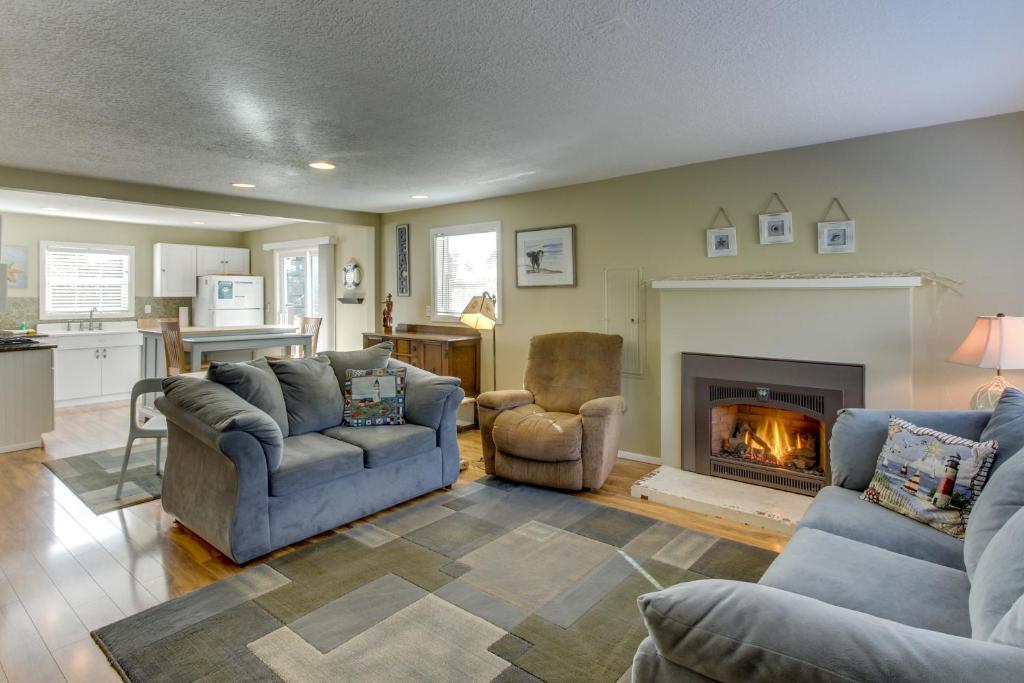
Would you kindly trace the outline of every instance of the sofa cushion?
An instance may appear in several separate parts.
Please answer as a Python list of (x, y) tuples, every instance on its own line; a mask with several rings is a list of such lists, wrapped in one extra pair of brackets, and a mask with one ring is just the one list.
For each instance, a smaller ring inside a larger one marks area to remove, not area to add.
[(403, 367), (406, 371), (405, 400), (405, 417), (406, 421), (439, 430), (444, 413), (446, 399), (461, 385), (461, 379), (454, 377), (436, 375), (391, 358), (386, 366), (390, 369)]
[(990, 641), (1001, 644), (1024, 648), (1024, 594), (1016, 600), (1012, 607), (999, 621), (990, 635)]
[(995, 441), (978, 442), (917, 425), (894, 416), (890, 418), (888, 436), (877, 461), (875, 473), (862, 498), (919, 521), (957, 538), (963, 539), (971, 509), (985, 485), (997, 445)]
[(549, 462), (561, 462), (581, 459), (582, 435), (582, 417), (576, 414), (557, 412), (547, 412), (537, 404), (529, 404), (503, 412), (495, 419), (492, 435), (496, 447), (503, 452), (525, 459)]
[(367, 427), (351, 427), (341, 426), (325, 430), (323, 434), (334, 439), (338, 439), (356, 446), (363, 450), (365, 467), (370, 468), (383, 467), (397, 461), (429, 451), (437, 447), (437, 435), (435, 431), (426, 427), (407, 423), (403, 425), (390, 425)]
[(981, 441), (996, 440), (999, 444), (997, 453), (991, 468), (993, 472), (1024, 447), (1024, 393), (1015, 387), (1010, 387), (1005, 390), (992, 413), (990, 418), (980, 437)]
[(833, 484), (846, 488), (861, 491), (867, 488), (874, 474), (878, 456), (888, 436), (889, 418), (894, 415), (920, 426), (936, 429), (968, 439), (979, 440), (992, 414), (988, 411), (898, 411), (863, 409), (845, 409), (840, 411), (833, 429), (829, 445), (829, 453)]
[(270, 365), (279, 380), (286, 404), (290, 435), (298, 435), (318, 431), (341, 424), (343, 411), (342, 395), (328, 359), (321, 357), (269, 361)]
[(1011, 609), (1024, 592), (1024, 508), (1016, 512), (993, 537), (979, 559), (974, 575), (970, 595), (970, 614), (973, 638), (988, 641), (996, 626)]
[(379, 368), (366, 370), (346, 370), (346, 377), (343, 390), (344, 409), (343, 414), (343, 425), (353, 427), (357, 427), (404, 424), (406, 369), (402, 368)]
[(393, 343), (388, 341), (363, 349), (348, 351), (327, 351), (321, 352), (317, 355), (328, 359), (340, 388), (345, 383), (346, 369), (363, 370), (387, 367), (388, 361), (393, 350)]
[(283, 455), (280, 468), (269, 475), (270, 496), (284, 496), (338, 478), (350, 475), (363, 469), (363, 454), (360, 448), (346, 442), (330, 438), (318, 433), (308, 433), (284, 439)]
[(289, 436), (289, 429), (286, 405), (280, 383), (264, 357), (252, 361), (239, 363), (211, 362), (206, 377), (210, 380), (227, 387), (246, 401), (271, 416), (280, 428), (284, 437)]
[(861, 500), (859, 492), (836, 486), (829, 486), (822, 489), (817, 495), (801, 521), (800, 526), (817, 529), (908, 556), (940, 564), (959, 570), (964, 570), (964, 543), (931, 527), (876, 505)]
[(812, 528), (800, 528), (762, 577), (761, 584), (795, 593), (911, 626), (967, 637), (971, 636), (971, 622), (968, 609), (970, 585), (965, 572), (893, 552)]
[(162, 383), (165, 399), (192, 415), (197, 419), (219, 432), (243, 431), (257, 439), (263, 447), (268, 470), (272, 472), (281, 465), (283, 434), (274, 420), (266, 413), (254, 407), (225, 386), (203, 379), (179, 375), (164, 379)]
[(992, 538), (1013, 515), (1024, 506), (1024, 450), (1006, 460), (996, 476), (990, 476), (990, 480), (983, 491), (973, 509), (968, 523), (964, 547), (964, 559), (967, 571), (972, 580), (979, 560)]

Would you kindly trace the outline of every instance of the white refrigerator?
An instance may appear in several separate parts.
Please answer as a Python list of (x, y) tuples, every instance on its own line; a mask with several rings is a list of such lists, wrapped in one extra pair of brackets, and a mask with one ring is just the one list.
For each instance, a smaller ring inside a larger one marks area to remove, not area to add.
[(193, 325), (200, 327), (232, 327), (262, 325), (264, 321), (264, 277), (258, 276), (207, 275), (198, 277), (197, 296), (193, 298)]

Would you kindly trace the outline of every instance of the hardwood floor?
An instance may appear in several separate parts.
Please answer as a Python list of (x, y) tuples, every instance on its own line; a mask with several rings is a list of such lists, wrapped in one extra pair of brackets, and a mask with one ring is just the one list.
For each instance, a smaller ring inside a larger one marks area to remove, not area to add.
[[(28, 681), (119, 681), (88, 632), (176, 596), (186, 593), (242, 570), (167, 515), (156, 501), (96, 516), (40, 462), (120, 446), (127, 436), (127, 402), (58, 410), (56, 431), (45, 436), (46, 447), (0, 455), (0, 683)], [(655, 466), (631, 461), (618, 462), (607, 484), (598, 492), (579, 494), (598, 503), (779, 551), (788, 538), (726, 521), (636, 499), (628, 494), (631, 485)], [(484, 475), (478, 431), (469, 431), (459, 435), (463, 456), (470, 463), (456, 487)], [(272, 554), (273, 558), (336, 533), (338, 529)]]

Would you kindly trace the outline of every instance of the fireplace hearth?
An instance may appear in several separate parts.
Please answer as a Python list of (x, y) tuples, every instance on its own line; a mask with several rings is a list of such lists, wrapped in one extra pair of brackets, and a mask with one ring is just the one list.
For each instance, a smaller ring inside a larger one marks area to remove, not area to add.
[(710, 475), (812, 496), (829, 481), (828, 442), (838, 411), (847, 407), (864, 407), (864, 367), (860, 365), (705, 354), (683, 353), (682, 380), (683, 469)]

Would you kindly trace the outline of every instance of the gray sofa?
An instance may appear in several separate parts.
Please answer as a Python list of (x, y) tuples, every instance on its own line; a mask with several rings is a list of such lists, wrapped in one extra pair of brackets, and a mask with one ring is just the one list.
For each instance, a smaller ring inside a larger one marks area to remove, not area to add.
[[(1019, 411), (1024, 401), (1018, 391), (1013, 418), (982, 412), (905, 412), (850, 410), (840, 413), (831, 444), (833, 484), (819, 493), (792, 539), (757, 584), (708, 579), (686, 583), (640, 597), (638, 603), (650, 635), (642, 643), (634, 659), (633, 681), (1023, 681), (1024, 673), (1024, 452), (1016, 453), (1024, 441), (1024, 421)], [(972, 439), (999, 437), (999, 457), (973, 510), (964, 542), (859, 498), (870, 482), (892, 413), (914, 423)]]
[(238, 564), (455, 482), (460, 462), (456, 433), (456, 412), (465, 395), (456, 378), (438, 376), (390, 359), (386, 366), (407, 368), (405, 425), (354, 427), (334, 426), (318, 431), (284, 437), (281, 424), (218, 382), (188, 377), (172, 377), (164, 380), (164, 395), (155, 402), (169, 423), (168, 454), (162, 488), (163, 508)]

